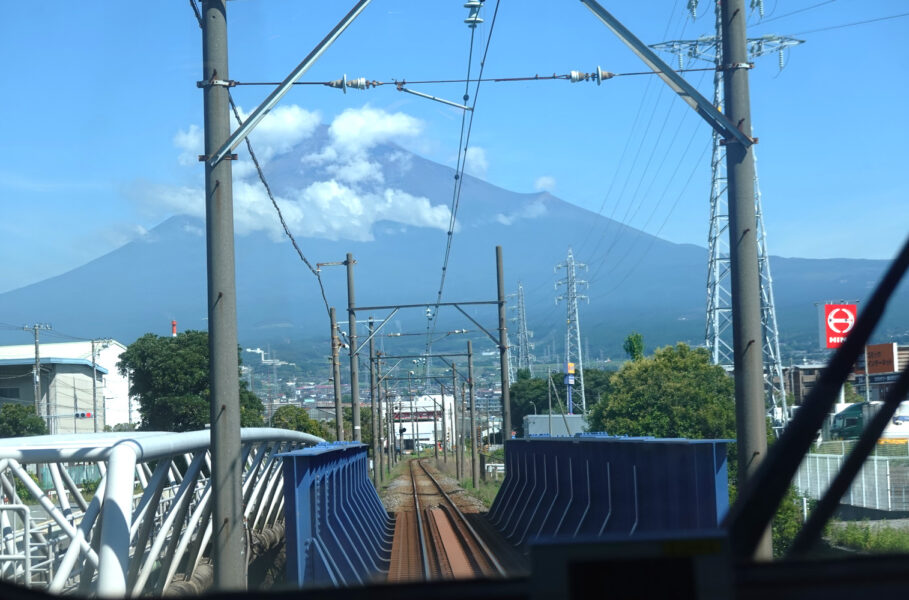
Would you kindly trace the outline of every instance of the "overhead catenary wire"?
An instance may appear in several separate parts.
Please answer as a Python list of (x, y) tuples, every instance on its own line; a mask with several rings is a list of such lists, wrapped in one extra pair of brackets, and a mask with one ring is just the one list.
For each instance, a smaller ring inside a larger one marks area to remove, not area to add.
[(862, 25), (900, 18), (909, 16), (909, 12), (899, 14), (860, 21), (837, 25), (830, 26), (809, 30), (794, 33), (789, 35), (796, 36), (833, 30), (852, 27)]
[(756, 26), (788, 17), (797, 14), (809, 11), (837, 1), (835, 0), (825, 0), (825, 1), (786, 13), (776, 16), (771, 16), (767, 18), (763, 18), (749, 26)]
[[(264, 173), (253, 149), (248, 135), (245, 139), (248, 152), (255, 167), (259, 178), (277, 214), (284, 231), (290, 240), (299, 257), (316, 278), (318, 283), (325, 308), (327, 313), (330, 312), (329, 304), (319, 270), (313, 266), (303, 253), (293, 234), (291, 233), (280, 208), (265, 177)], [(229, 91), (228, 96), (229, 102), (236, 120), (238, 124), (242, 124), (243, 120), (240, 115), (239, 111)]]
[[(501, 83), (562, 80), (569, 81), (594, 81), (593, 74), (576, 72), (573, 73), (560, 74), (486, 78), (481, 77), (473, 78), (435, 79), (416, 80), (400, 79), (392, 79), (387, 81), (369, 80), (365, 78), (367, 84), (357, 89), (375, 88), (385, 86), (423, 85), (464, 83), (468, 84), (477, 83)], [(297, 81), (292, 85), (324, 86), (341, 88), (341, 80), (332, 80), (328, 81)], [(279, 85), (282, 83), (269, 81), (257, 82), (230, 80), (230, 87), (247, 86), (270, 86)], [(658, 74), (653, 71), (634, 71), (636, 72), (613, 73), (609, 72), (604, 79), (623, 77), (653, 75)], [(714, 71), (715, 67), (701, 67), (677, 70), (679, 73), (703, 71)], [(347, 87), (355, 87), (349, 83)]]
[[(447, 234), (440, 283), (436, 301), (433, 312), (427, 315), (426, 354), (431, 354), (432, 337), (436, 321), (432, 316), (437, 313), (442, 299), (445, 281), (450, 258), (452, 243), (462, 188), (470, 139), (480, 87), (499, 8), (499, 1), (497, 0), (485, 46), (472, 101), (469, 120), (465, 111), (462, 115), (455, 179), (450, 215), (450, 221)], [(473, 50), (476, 28), (471, 26), (471, 31), (464, 99), (466, 103), (469, 99), (470, 76), (473, 58)]]

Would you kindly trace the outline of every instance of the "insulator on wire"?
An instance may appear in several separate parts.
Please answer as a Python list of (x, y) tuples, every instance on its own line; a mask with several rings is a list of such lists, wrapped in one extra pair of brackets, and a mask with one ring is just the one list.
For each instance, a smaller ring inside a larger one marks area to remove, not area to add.
[(471, 28), (475, 28), (479, 24), (485, 22), (479, 15), (480, 8), (483, 6), (483, 0), (469, 0), (463, 5), (470, 10), (468, 17), (463, 21)]
[(782, 46), (778, 50), (778, 57), (779, 71), (783, 70), (784, 66), (784, 50)]
[(698, 0), (688, 0), (688, 7), (692, 20), (696, 20), (697, 16), (697, 8)]
[(615, 76), (615, 74), (607, 71), (602, 70), (599, 66), (596, 69), (595, 73), (586, 73), (575, 70), (570, 71), (568, 78), (570, 82), (575, 83), (582, 81), (588, 81), (592, 79), (596, 81), (597, 85), (600, 85), (603, 80), (609, 79)]
[(677, 55), (678, 61), (678, 69), (680, 72), (683, 68), (683, 58), (681, 53)]
[(364, 90), (369, 88), (378, 86), (380, 82), (374, 81), (369, 81), (364, 77), (356, 78), (348, 80), (346, 74), (340, 79), (334, 80), (326, 83), (327, 86), (342, 90), (342, 92), (346, 94), (346, 89), (351, 88), (360, 90)]
[(367, 89), (371, 87), (377, 87), (379, 84), (379, 82), (374, 80), (370, 81), (364, 77), (357, 78), (348, 80), (346, 86), (349, 88), (363, 90)]

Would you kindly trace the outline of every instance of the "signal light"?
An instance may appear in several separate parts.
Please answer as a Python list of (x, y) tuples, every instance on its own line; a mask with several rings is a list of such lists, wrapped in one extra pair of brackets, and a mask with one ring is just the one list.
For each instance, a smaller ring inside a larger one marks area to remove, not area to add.
[(92, 418), (92, 412), (88, 411), (89, 412), (78, 412), (74, 414), (75, 418)]

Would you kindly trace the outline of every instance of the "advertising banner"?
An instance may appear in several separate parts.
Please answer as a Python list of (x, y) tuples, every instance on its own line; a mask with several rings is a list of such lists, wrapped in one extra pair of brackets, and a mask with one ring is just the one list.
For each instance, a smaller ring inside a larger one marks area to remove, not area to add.
[(840, 347), (845, 340), (848, 333), (853, 329), (857, 314), (857, 306), (853, 304), (823, 304), (821, 327), (821, 348), (833, 349)]
[(866, 350), (868, 373), (871, 374), (892, 373), (898, 371), (897, 360), (898, 353), (896, 343), (884, 343), (886, 344), (867, 345)]

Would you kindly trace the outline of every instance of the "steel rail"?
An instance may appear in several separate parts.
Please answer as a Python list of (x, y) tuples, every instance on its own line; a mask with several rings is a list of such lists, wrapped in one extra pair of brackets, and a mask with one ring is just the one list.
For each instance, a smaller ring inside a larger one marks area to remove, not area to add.
[(411, 460), (409, 466), (413, 491), (413, 495), (417, 525), (420, 552), (424, 578), (427, 581), (431, 580), (431, 572), (429, 567), (428, 556), (421, 509), (417, 492), (417, 484), (413, 464), (414, 460)]
[(507, 574), (505, 570), (495, 557), (490, 549), (471, 525), (465, 516), (441, 485), (426, 468), (422, 460), (418, 460), (419, 465), (423, 471), (437, 488), (440, 494), (454, 511), (460, 521), (471, 535), (474, 540), (484, 553), (487, 560), (501, 577), (506, 577)]

